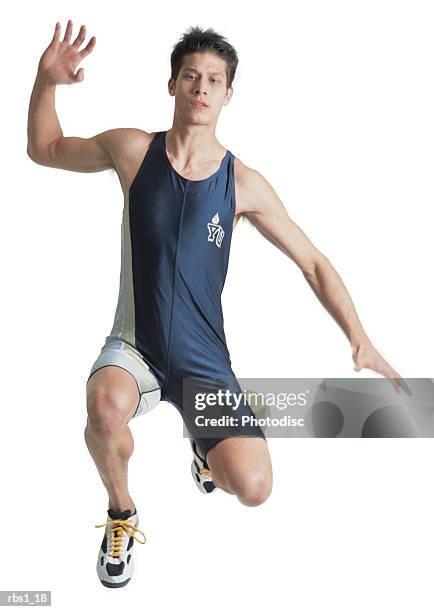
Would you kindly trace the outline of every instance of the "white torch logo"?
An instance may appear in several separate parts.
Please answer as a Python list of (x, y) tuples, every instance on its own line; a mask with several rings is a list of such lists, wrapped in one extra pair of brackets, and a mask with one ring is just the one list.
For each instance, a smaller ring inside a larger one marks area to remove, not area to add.
[(223, 238), (225, 233), (223, 229), (219, 224), (219, 217), (218, 212), (212, 217), (212, 222), (207, 224), (208, 230), (208, 241), (213, 242), (220, 248), (222, 243)]

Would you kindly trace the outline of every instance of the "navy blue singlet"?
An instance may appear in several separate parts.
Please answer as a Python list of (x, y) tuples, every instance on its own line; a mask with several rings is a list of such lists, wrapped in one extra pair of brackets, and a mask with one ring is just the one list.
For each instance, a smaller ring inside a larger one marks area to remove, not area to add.
[[(183, 395), (183, 380), (196, 379), (201, 390), (224, 388), (240, 393), (241, 389), (232, 370), (230, 356), (226, 343), (221, 298), (227, 272), (235, 208), (234, 156), (228, 149), (218, 170), (203, 180), (190, 180), (181, 176), (171, 165), (166, 152), (166, 130), (155, 134), (129, 190), (124, 209), (122, 225), (122, 259), (119, 298), (113, 327), (109, 338), (117, 338), (132, 345), (141, 355), (161, 386), (161, 399), (170, 402), (179, 410), (187, 427), (204, 455), (221, 439), (233, 435), (249, 435), (265, 437), (260, 427), (239, 424), (229, 428), (224, 436), (200, 437), (201, 428), (194, 427), (194, 419), (199, 413)], [(254, 414), (246, 401), (234, 411), (228, 409), (226, 413), (239, 417)]]

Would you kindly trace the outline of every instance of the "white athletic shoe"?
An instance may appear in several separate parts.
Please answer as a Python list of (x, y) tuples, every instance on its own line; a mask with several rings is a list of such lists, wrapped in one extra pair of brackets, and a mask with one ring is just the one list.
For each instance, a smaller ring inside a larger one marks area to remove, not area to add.
[(209, 469), (209, 467), (205, 460), (199, 455), (195, 441), (191, 438), (189, 438), (191, 447), (193, 452), (193, 459), (191, 465), (191, 472), (194, 480), (199, 490), (203, 493), (212, 493), (217, 488), (212, 478), (212, 473)]
[[(105, 534), (99, 552), (97, 564), (97, 571), (99, 579), (104, 586), (114, 588), (125, 586), (130, 580), (134, 572), (133, 553), (132, 547), (134, 543), (134, 539), (142, 544), (146, 544), (146, 538), (144, 533), (138, 529), (138, 515), (135, 509), (133, 516), (130, 509), (121, 512), (108, 509), (107, 522), (100, 525), (95, 525), (95, 527), (106, 527)], [(135, 532), (140, 532), (145, 540), (142, 541), (136, 537)]]

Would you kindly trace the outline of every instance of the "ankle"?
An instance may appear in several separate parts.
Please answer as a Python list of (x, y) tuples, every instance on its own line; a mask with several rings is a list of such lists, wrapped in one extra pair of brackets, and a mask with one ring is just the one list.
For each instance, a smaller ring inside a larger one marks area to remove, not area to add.
[(120, 502), (113, 502), (109, 500), (109, 506), (108, 504), (109, 509), (110, 509), (116, 512), (122, 512), (128, 509), (133, 513), (136, 511), (136, 507), (134, 502), (132, 500), (128, 502), (128, 501), (124, 503)]

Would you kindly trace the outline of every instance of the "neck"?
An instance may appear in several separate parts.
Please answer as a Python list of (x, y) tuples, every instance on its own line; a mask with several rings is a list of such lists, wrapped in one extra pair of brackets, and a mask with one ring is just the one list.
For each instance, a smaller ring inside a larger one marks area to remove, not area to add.
[(179, 126), (174, 122), (172, 128), (166, 132), (166, 136), (165, 140), (167, 152), (170, 158), (178, 163), (182, 167), (192, 166), (207, 162), (220, 160), (224, 155), (226, 150), (220, 145), (215, 136), (215, 132), (213, 128), (209, 126)]

